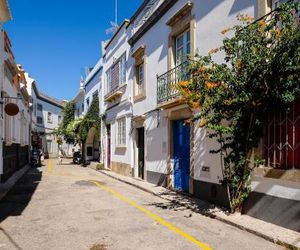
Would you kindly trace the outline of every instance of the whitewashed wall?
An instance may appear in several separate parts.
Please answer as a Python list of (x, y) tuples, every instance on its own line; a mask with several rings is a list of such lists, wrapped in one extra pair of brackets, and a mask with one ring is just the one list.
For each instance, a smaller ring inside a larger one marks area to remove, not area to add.
[[(168, 71), (168, 37), (171, 32), (171, 28), (165, 23), (173, 16), (189, 1), (185, 0), (179, 0), (162, 18), (135, 43), (131, 51), (135, 51), (141, 46), (145, 46), (145, 72), (146, 98), (133, 104), (133, 116), (139, 116), (157, 109), (157, 93), (156, 89), (157, 83), (157, 75), (160, 75)], [(218, 0), (208, 1), (198, 0), (192, 1), (193, 7), (191, 12), (196, 21), (195, 47), (198, 54), (205, 55), (212, 49), (220, 46), (224, 37), (221, 33), (223, 29), (233, 26), (236, 22), (236, 17), (240, 12), (254, 17), (256, 10), (256, 0), (250, 0), (243, 1), (231, 0), (224, 1)], [(169, 138), (168, 119), (163, 117), (163, 112), (161, 115), (161, 121), (158, 127), (155, 124), (155, 119), (156, 112), (152, 112), (147, 118), (145, 123), (146, 135), (146, 170), (161, 173), (166, 173), (168, 156), (167, 152), (171, 151), (169, 142)], [(195, 125), (194, 136), (194, 142), (197, 146), (193, 153), (193, 157), (195, 161), (194, 179), (217, 183), (222, 179), (222, 175), (221, 164), (219, 155), (211, 154), (209, 151), (219, 146), (216, 142), (208, 138), (204, 129), (200, 129)], [(201, 172), (201, 166), (208, 166), (212, 169), (209, 174)], [(213, 58), (218, 61), (222, 61), (222, 54)], [(136, 32), (136, 27), (130, 26), (132, 35)], [(133, 78), (131, 74), (130, 81), (130, 85), (133, 85)]]
[[(122, 29), (118, 33), (113, 40), (106, 50), (106, 54), (104, 58), (103, 77), (104, 81), (104, 85), (102, 88), (102, 94), (104, 97), (107, 93), (107, 84), (106, 73), (108, 69), (112, 66), (115, 60), (119, 58), (126, 52), (126, 80), (124, 86), (125, 91), (121, 98), (119, 104), (112, 108), (111, 108), (115, 103), (112, 104), (108, 103), (103, 103), (103, 106), (101, 108), (101, 113), (106, 113), (106, 124), (111, 124), (111, 161), (129, 164), (131, 166), (133, 166), (133, 159), (132, 150), (133, 146), (132, 133), (131, 119), (132, 115), (132, 106), (131, 102), (132, 94), (132, 86), (129, 82), (129, 77), (131, 69), (129, 62), (130, 62), (130, 47), (128, 43), (127, 43), (129, 35), (130, 30), (127, 29), (125, 24)], [(117, 119), (122, 117), (126, 117), (126, 148), (120, 148), (116, 147), (117, 133)], [(107, 147), (107, 141), (106, 132), (105, 134), (102, 141), (102, 148), (106, 151)], [(105, 164), (107, 163), (107, 159), (104, 159)], [(104, 155), (107, 156), (106, 152), (104, 152)], [(105, 133), (105, 128), (103, 128)]]

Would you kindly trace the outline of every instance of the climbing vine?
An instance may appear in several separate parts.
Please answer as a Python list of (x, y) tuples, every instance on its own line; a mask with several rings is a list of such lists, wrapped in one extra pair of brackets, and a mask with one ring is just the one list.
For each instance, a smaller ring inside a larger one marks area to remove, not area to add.
[[(238, 15), (239, 25), (221, 31), (225, 36), (221, 47), (211, 50), (207, 56), (198, 56), (190, 64), (191, 81), (180, 82), (181, 94), (192, 108), (201, 110), (192, 120), (199, 120), (200, 127), (204, 127), (210, 132), (209, 136), (216, 139), (221, 147), (215, 149), (212, 153), (221, 153), (223, 157), (223, 168), (224, 176), (223, 185), (227, 187), (232, 212), (238, 210), (250, 192), (249, 181), (252, 170), (264, 161), (254, 158), (254, 149), (258, 147), (269, 112), (274, 108), (278, 109), (287, 110), (290, 103), (300, 96), (300, 39), (299, 18), (297, 13), (300, 9), (299, 3), (286, 3), (269, 15), (254, 22), (251, 17), (244, 15)], [(214, 60), (216, 55), (225, 55), (223, 63), (219, 63)]]

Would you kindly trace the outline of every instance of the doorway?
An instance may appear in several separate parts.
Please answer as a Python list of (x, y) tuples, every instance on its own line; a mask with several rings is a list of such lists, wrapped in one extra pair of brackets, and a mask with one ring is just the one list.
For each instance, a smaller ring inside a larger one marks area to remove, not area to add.
[(140, 128), (137, 128), (137, 143), (138, 161), (138, 177), (142, 179), (144, 179), (145, 162), (144, 157), (145, 159), (145, 154), (144, 135), (144, 127)]
[(107, 168), (111, 168), (111, 126), (109, 123), (107, 126)]
[(185, 124), (183, 120), (173, 121), (173, 149), (174, 171), (174, 188), (179, 191), (189, 192), (190, 167), (190, 128), (189, 124)]

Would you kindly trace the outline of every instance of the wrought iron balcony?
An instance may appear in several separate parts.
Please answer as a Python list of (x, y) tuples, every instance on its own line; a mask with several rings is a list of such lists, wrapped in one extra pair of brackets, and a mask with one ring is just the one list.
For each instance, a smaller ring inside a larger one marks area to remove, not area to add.
[(179, 65), (165, 73), (157, 77), (157, 103), (159, 104), (170, 101), (175, 98), (179, 96), (179, 92), (178, 85), (180, 82), (189, 80), (190, 78), (190, 74), (188, 69), (188, 65), (189, 65), (188, 61), (185, 61), (185, 62)]

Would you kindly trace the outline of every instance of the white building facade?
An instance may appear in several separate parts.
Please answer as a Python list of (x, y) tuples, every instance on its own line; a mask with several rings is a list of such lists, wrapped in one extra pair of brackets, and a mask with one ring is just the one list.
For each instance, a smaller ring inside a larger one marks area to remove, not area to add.
[(26, 88), (27, 84), (24, 73), (24, 71), (21, 66), (16, 64), (10, 40), (2, 25), (11, 18), (7, 1), (0, 1), (0, 89), (1, 93), (0, 104), (0, 133), (1, 137), (0, 150), (0, 183), (5, 181), (9, 178), (17, 171), (25, 166), (29, 162), (30, 134), (30, 121), (29, 96)]
[[(189, 80), (188, 67), (188, 59), (193, 59), (196, 54), (205, 55), (210, 51), (221, 46), (224, 38), (221, 31), (237, 24), (237, 15), (244, 14), (257, 18), (265, 15), (285, 1), (273, 0), (247, 0), (243, 1), (231, 0), (224, 1), (184, 0), (145, 0), (129, 21), (125, 20), (109, 41), (104, 44), (103, 55), (102, 83), (99, 87), (100, 113), (102, 119), (100, 147), (100, 159), (105, 167), (123, 175), (144, 179), (148, 182), (192, 194), (199, 198), (222, 206), (229, 207), (228, 190), (222, 185), (223, 175), (221, 155), (211, 153), (210, 151), (220, 147), (216, 141), (208, 137), (208, 131), (197, 124), (185, 122), (202, 110), (195, 110), (188, 106), (180, 96), (177, 86), (180, 82)], [(254, 171), (252, 178), (253, 191), (244, 207), (244, 212), (261, 219), (294, 229), (300, 224), (297, 215), (300, 205), (299, 166), (293, 166), (287, 170), (276, 169), (269, 164)], [(218, 62), (223, 62), (223, 55), (219, 54), (212, 58)], [(285, 210), (286, 204), (290, 204), (291, 209), (287, 214)], [(267, 145), (261, 147), (270, 151), (272, 147)], [(265, 205), (269, 203), (274, 203), (276, 208)], [(296, 109), (300, 109), (297, 104), (293, 104)], [(85, 96), (86, 106), (89, 97)]]
[[(201, 198), (227, 206), (228, 202), (226, 191), (220, 184), (222, 180), (221, 157), (208, 152), (215, 147), (216, 143), (208, 138), (204, 129), (198, 129), (197, 124), (191, 125), (185, 124), (185, 120), (191, 118), (195, 112), (183, 103), (175, 87), (180, 81), (187, 80), (187, 66), (186, 59), (198, 53), (205, 55), (212, 49), (220, 46), (223, 38), (221, 32), (224, 28), (234, 26), (237, 14), (244, 13), (254, 17), (256, 9), (256, 1), (227, 1), (211, 2), (179, 0), (175, 1), (147, 0), (141, 6), (129, 21), (125, 21), (107, 45), (104, 57), (104, 74), (106, 86), (104, 102), (106, 129), (105, 147), (106, 151), (105, 161), (106, 166), (119, 173), (144, 179), (154, 184), (167, 186), (182, 191), (191, 193)], [(124, 76), (124, 82), (110, 73), (118, 71), (119, 76)], [(122, 64), (122, 56), (124, 56), (124, 66)], [(123, 66), (126, 72), (122, 72)]]
[(42, 150), (46, 158), (54, 158), (58, 157), (59, 151), (61, 148), (65, 153), (69, 151), (68, 145), (64, 142), (60, 145), (58, 138), (55, 133), (56, 130), (59, 126), (63, 119), (63, 115), (62, 111), (64, 102), (44, 94), (38, 90), (35, 80), (31, 78), (27, 75), (28, 83), (28, 88), (30, 89), (31, 99), (32, 100), (31, 107), (32, 116), (31, 117), (31, 122), (32, 148), (38, 148)]
[[(91, 106), (92, 102), (97, 98), (99, 101), (99, 111), (100, 109), (100, 99), (101, 100), (99, 92), (102, 84), (103, 68), (103, 59), (101, 58), (96, 64), (93, 68), (88, 74), (84, 82), (84, 94), (85, 92), (84, 99), (84, 114), (86, 114)], [(99, 131), (92, 127), (89, 131), (87, 139), (85, 143), (85, 159), (88, 161), (100, 161), (100, 136)]]
[(129, 20), (125, 20), (116, 32), (111, 40), (105, 45), (105, 53), (103, 57), (103, 71), (104, 85), (102, 89), (103, 93), (103, 105), (100, 105), (102, 114), (104, 114), (102, 129), (102, 133), (103, 157), (105, 166), (114, 171), (126, 175), (132, 176), (134, 171), (132, 163), (133, 163), (133, 153), (132, 126), (131, 122), (132, 116), (132, 87), (129, 83), (130, 79), (130, 47), (128, 43), (130, 29), (128, 29)]

